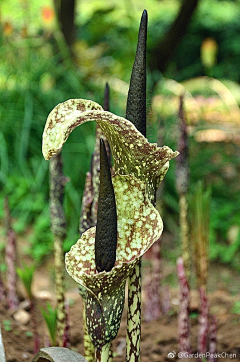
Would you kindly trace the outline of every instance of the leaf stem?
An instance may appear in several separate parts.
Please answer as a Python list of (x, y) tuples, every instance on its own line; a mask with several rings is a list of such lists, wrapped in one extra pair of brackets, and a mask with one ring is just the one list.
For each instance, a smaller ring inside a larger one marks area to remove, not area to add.
[(187, 217), (188, 215), (188, 205), (187, 198), (185, 193), (179, 195), (179, 206), (180, 210), (179, 214), (180, 228), (181, 243), (182, 251), (182, 255), (186, 276), (189, 282), (190, 278), (191, 268), (190, 249), (189, 240), (189, 230)]
[(54, 241), (55, 257), (55, 284), (57, 300), (57, 340), (58, 346), (62, 346), (63, 344), (63, 339), (66, 323), (65, 298), (64, 295), (65, 288), (64, 283), (64, 271), (65, 269), (63, 268), (64, 262), (64, 255), (62, 247), (63, 239), (62, 241), (60, 237), (55, 237)]
[(95, 362), (108, 362), (110, 346), (111, 346), (111, 342), (106, 344), (100, 349), (96, 350), (96, 357)]
[(88, 362), (95, 362), (95, 349), (92, 343), (89, 335), (87, 329), (86, 323), (85, 308), (85, 303), (83, 303), (83, 323), (84, 327), (83, 332), (84, 336), (83, 340), (84, 344), (84, 356)]
[(50, 163), (50, 202), (51, 224), (51, 229), (54, 236), (55, 267), (55, 283), (57, 299), (57, 341), (59, 346), (63, 346), (63, 338), (65, 329), (66, 321), (65, 301), (64, 292), (64, 274), (65, 268), (63, 246), (63, 242), (66, 236), (66, 223), (64, 211), (63, 206), (64, 186), (66, 182), (66, 179), (63, 174), (63, 169), (61, 157), (60, 153), (51, 158)]
[(126, 347), (126, 362), (140, 362), (140, 350), (141, 328), (141, 259), (140, 259), (129, 278), (128, 283), (128, 301), (127, 324)]

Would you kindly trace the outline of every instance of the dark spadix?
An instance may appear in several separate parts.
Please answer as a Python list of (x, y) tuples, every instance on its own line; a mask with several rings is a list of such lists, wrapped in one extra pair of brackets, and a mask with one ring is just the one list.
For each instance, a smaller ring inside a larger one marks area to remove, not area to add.
[(146, 10), (144, 10), (141, 19), (138, 38), (138, 41), (135, 59), (133, 66), (130, 83), (127, 102), (126, 113), (126, 118), (132, 122), (138, 130), (140, 132), (146, 137), (146, 53), (147, 33), (147, 29), (148, 15)]
[(104, 103), (103, 108), (105, 111), (109, 111), (110, 109), (110, 104), (109, 106), (110, 98), (110, 90), (108, 82), (107, 82), (105, 86), (104, 95)]
[(116, 258), (117, 236), (117, 215), (115, 197), (114, 191), (111, 178), (111, 174), (109, 166), (107, 154), (104, 143), (103, 139), (100, 139), (100, 183), (98, 203), (97, 218), (96, 232), (95, 241), (95, 258), (96, 268), (98, 272), (106, 271), (110, 271), (113, 267), (115, 263)]

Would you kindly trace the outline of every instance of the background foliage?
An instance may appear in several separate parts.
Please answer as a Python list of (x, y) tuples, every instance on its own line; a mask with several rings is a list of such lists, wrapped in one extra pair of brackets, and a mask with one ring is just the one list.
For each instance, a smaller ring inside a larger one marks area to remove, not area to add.
[[(143, 9), (147, 8), (149, 16), (148, 47), (148, 65), (159, 41), (171, 26), (178, 13), (181, 2), (176, 0), (153, 0), (109, 1), (93, 0), (77, 2), (75, 21), (76, 27), (76, 39), (70, 51), (57, 25), (53, 4), (50, 0), (1, 0), (0, 71), (0, 89), (1, 93), (0, 112), (0, 218), (3, 219), (3, 202), (5, 194), (9, 196), (15, 231), (26, 238), (29, 246), (26, 250), (38, 263), (52, 250), (52, 237), (50, 233), (48, 199), (48, 163), (44, 161), (41, 152), (41, 138), (47, 116), (55, 105), (70, 98), (87, 98), (102, 103), (105, 82), (109, 81), (111, 92), (111, 111), (124, 117), (128, 87), (135, 51), (140, 17)], [(191, 188), (200, 179), (212, 187), (212, 200), (210, 250), (211, 258), (219, 262), (229, 263), (238, 268), (240, 244), (239, 222), (240, 218), (238, 177), (240, 165), (239, 159), (240, 45), (240, 1), (222, 0), (200, 0), (187, 31), (179, 43), (163, 75), (149, 64), (148, 75), (148, 138), (153, 142), (165, 143), (177, 150), (178, 136), (177, 114), (178, 106), (178, 97), (184, 90), (186, 95), (186, 114), (189, 125), (190, 148)], [(94, 145), (94, 124), (89, 123), (74, 131), (63, 150), (64, 172), (70, 179), (66, 187), (65, 205), (68, 227), (68, 235), (65, 244), (66, 251), (78, 238), (78, 225), (85, 174), (89, 167)], [(173, 161), (162, 192), (165, 230), (172, 233), (178, 246), (178, 199), (175, 187), (175, 169)], [(209, 140), (207, 130), (213, 130), (214, 137)], [(208, 82), (204, 76), (215, 78), (215, 83)], [(213, 142), (220, 131), (222, 136)]]

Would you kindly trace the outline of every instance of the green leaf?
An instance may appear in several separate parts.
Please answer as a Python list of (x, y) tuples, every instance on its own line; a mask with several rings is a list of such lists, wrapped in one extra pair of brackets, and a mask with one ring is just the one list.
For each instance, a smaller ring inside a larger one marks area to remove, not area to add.
[(46, 311), (42, 308), (40, 308), (42, 314), (44, 318), (47, 325), (51, 341), (53, 347), (57, 345), (57, 338), (56, 340), (57, 334), (57, 309), (52, 307), (48, 302), (47, 305), (47, 311)]
[(22, 268), (17, 268), (17, 273), (19, 277), (23, 283), (24, 286), (28, 297), (31, 301), (33, 297), (32, 294), (32, 284), (35, 268), (34, 266), (30, 266), (24, 265), (24, 267)]

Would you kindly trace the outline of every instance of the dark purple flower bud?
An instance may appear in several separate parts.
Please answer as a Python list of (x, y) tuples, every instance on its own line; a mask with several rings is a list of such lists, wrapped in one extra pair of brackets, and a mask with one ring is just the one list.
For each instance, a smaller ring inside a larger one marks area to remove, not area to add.
[(179, 140), (178, 149), (180, 153), (176, 159), (177, 163), (177, 173), (176, 184), (177, 192), (180, 194), (186, 194), (188, 190), (189, 179), (189, 175), (188, 152), (188, 143), (187, 126), (184, 113), (183, 102), (183, 96), (180, 97), (179, 115), (179, 119), (180, 135)]

